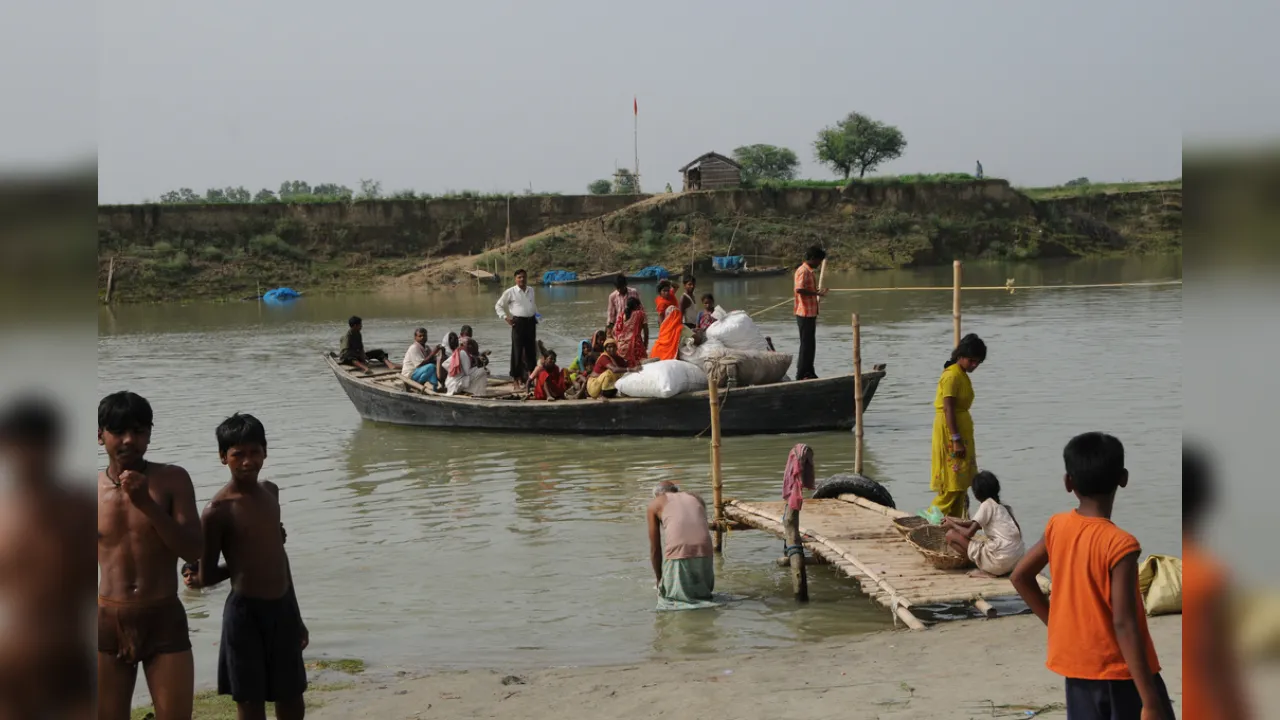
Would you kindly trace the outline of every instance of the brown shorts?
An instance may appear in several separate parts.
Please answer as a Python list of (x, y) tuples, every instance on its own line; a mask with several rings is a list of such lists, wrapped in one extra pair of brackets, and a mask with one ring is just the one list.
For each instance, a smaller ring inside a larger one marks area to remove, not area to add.
[(148, 661), (158, 655), (183, 652), (191, 649), (186, 612), (177, 595), (164, 600), (145, 603), (122, 603), (100, 598), (98, 608), (98, 652), (114, 656), (123, 663), (132, 664)]

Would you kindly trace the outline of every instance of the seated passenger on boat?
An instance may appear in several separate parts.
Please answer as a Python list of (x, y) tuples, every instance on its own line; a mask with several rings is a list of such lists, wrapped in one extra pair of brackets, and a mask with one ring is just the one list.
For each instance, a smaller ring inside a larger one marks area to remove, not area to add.
[(533, 388), (533, 397), (537, 400), (561, 400), (565, 398), (567, 382), (567, 373), (557, 366), (557, 354), (552, 350), (548, 350), (546, 354), (540, 361), (530, 378), (530, 383)]
[(617, 397), (616, 381), (629, 370), (627, 364), (618, 352), (618, 342), (614, 339), (609, 339), (604, 342), (604, 350), (595, 363), (592, 375), (587, 384), (588, 395), (593, 399)]
[(704, 500), (695, 494), (683, 492), (672, 481), (662, 481), (653, 489), (654, 498), (646, 509), (651, 561), (660, 600), (659, 609), (691, 609), (713, 605), (714, 575), (713, 545)]
[(349, 330), (343, 336), (340, 342), (339, 363), (354, 366), (366, 372), (370, 372), (370, 362), (384, 363), (388, 369), (397, 369), (395, 365), (391, 363), (384, 351), (377, 349), (366, 351), (363, 344), (362, 335), (362, 318), (353, 315), (349, 320)]
[(418, 327), (414, 333), (414, 341), (406, 351), (401, 367), (401, 375), (412, 380), (417, 383), (438, 390), (440, 386), (437, 369), (437, 351), (439, 346), (428, 349), (427, 344), (427, 332), (426, 328)]
[(616, 320), (614, 336), (618, 344), (619, 355), (626, 361), (628, 367), (637, 367), (647, 356), (647, 349), (649, 337), (649, 328), (646, 315), (638, 298), (632, 297), (627, 300), (624, 312)]
[[(474, 354), (475, 363), (481, 367), (488, 367), (491, 351), (485, 350)], [(460, 328), (459, 335), (460, 339), (465, 338), (475, 339), (474, 332), (471, 325), (464, 325)]]
[(483, 396), (486, 392), (488, 384), (488, 371), (477, 364), (476, 359), (479, 355), (476, 341), (467, 337), (464, 343), (460, 338), (458, 347), (452, 352), (448, 364), (448, 372), (445, 381), (447, 395), (468, 394), (475, 396)]
[(715, 300), (712, 294), (708, 293), (701, 296), (701, 300), (702, 310), (698, 312), (696, 328), (700, 330), (704, 330), (718, 320), (724, 317), (728, 314), (724, 308), (716, 305)]

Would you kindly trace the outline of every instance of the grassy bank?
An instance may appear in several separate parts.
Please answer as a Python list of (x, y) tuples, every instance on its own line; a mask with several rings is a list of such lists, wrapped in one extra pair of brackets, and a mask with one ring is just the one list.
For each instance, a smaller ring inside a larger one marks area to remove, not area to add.
[[(958, 174), (871, 178), (847, 185), (834, 181), (793, 181), (734, 191), (666, 194), (610, 201), (616, 209), (596, 216), (577, 209), (579, 220), (556, 225), (538, 217), (555, 204), (589, 202), (580, 198), (549, 198), (526, 207), (528, 222), (551, 228), (516, 239), (508, 252), (503, 241), (506, 202), (449, 200), (445, 205), (391, 202), (309, 211), (302, 208), (272, 220), (272, 211), (231, 208), (193, 215), (179, 230), (156, 230), (148, 206), (127, 210), (142, 231), (128, 235), (99, 231), (99, 297), (104, 297), (112, 257), (115, 261), (114, 301), (149, 302), (201, 299), (239, 300), (282, 285), (313, 293), (367, 290), (401, 277), (401, 287), (467, 281), (466, 270), (492, 268), (499, 253), (511, 253), (502, 267), (518, 264), (535, 273), (561, 268), (585, 273), (663, 265), (673, 269), (719, 254), (747, 254), (756, 265), (791, 263), (810, 244), (828, 247), (834, 267), (874, 269), (947, 263), (954, 259), (1033, 259), (1173, 252), (1181, 251), (1181, 182), (1087, 185), (1014, 191), (1005, 183)], [(475, 254), (446, 254), (456, 247), (477, 247)]]

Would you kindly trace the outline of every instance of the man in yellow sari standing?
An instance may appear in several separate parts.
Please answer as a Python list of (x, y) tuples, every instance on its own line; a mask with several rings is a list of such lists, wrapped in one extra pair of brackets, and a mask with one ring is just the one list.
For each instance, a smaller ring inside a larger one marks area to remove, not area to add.
[(985, 360), (987, 350), (984, 342), (976, 335), (970, 334), (961, 339), (944, 368), (937, 387), (932, 443), (932, 472), (931, 489), (937, 494), (932, 504), (946, 516), (962, 519), (967, 518), (968, 492), (978, 468), (974, 440), (974, 427), (970, 411), (975, 396), (969, 376)]

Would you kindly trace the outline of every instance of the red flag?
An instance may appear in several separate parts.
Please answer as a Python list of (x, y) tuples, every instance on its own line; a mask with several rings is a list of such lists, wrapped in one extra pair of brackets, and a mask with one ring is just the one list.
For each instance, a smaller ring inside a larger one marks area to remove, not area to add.
[(633, 97), (633, 111), (636, 116), (638, 116), (638, 101), (637, 99)]

